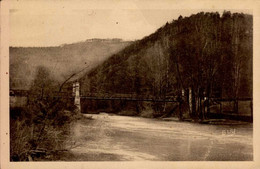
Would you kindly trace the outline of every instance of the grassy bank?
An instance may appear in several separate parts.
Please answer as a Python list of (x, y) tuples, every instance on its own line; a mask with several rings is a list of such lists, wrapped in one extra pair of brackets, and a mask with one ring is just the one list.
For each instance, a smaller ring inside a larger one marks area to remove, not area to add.
[(56, 157), (60, 152), (67, 151), (69, 137), (70, 131), (70, 127), (73, 122), (80, 118), (80, 114), (75, 113), (74, 109), (66, 110), (61, 107), (62, 102), (55, 104), (54, 108), (48, 111), (41, 103), (37, 104), (34, 103), (30, 104), (23, 108), (12, 108), (10, 111), (10, 134), (11, 132), (10, 141), (10, 161), (31, 161), (45, 159), (51, 159)]

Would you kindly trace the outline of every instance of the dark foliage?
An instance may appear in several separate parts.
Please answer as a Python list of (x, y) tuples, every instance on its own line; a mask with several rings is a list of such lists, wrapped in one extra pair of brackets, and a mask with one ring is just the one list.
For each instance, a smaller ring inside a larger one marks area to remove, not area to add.
[[(102, 96), (105, 94), (111, 95), (116, 94), (121, 94), (149, 96), (160, 98), (173, 95), (180, 95), (181, 91), (191, 88), (193, 93), (193, 104), (197, 103), (202, 96), (210, 98), (216, 97), (229, 98), (252, 97), (252, 32), (253, 19), (251, 15), (239, 13), (232, 13), (225, 11), (221, 17), (218, 13), (206, 13), (202, 12), (185, 18), (181, 16), (176, 20), (171, 23), (167, 23), (153, 34), (133, 43), (120, 52), (113, 55), (102, 64), (95, 68), (80, 79), (82, 86), (82, 94), (93, 94)], [(164, 104), (159, 107), (155, 104), (150, 107), (156, 112), (164, 112), (167, 106)], [(201, 109), (199, 104), (193, 107), (194, 117), (199, 117)], [(142, 112), (142, 103), (138, 103), (137, 110)], [(186, 110), (188, 105), (185, 102), (182, 108)]]
[(10, 108), (10, 131), (11, 135), (10, 140), (10, 161), (23, 161), (45, 158), (54, 154), (58, 151), (63, 151), (66, 147), (66, 143), (68, 135), (70, 131), (70, 126), (71, 122), (78, 118), (76, 113), (74, 111), (73, 99), (68, 98), (60, 98), (54, 97), (54, 93), (59, 89), (57, 85), (54, 80), (50, 76), (49, 71), (44, 67), (38, 67), (36, 77), (33, 82), (30, 92), (27, 98), (28, 100), (27, 105), (19, 108)]

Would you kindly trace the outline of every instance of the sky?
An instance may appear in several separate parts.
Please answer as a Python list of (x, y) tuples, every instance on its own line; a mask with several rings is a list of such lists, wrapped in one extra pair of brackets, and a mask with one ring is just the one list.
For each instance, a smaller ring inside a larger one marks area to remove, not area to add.
[[(84, 1), (76, 0), (72, 1), (66, 0), (46, 0), (44, 1), (40, 0), (34, 1), (30, 0), (16, 1), (11, 2), (9, 13), (10, 46), (21, 46), (25, 47), (32, 46), (55, 46), (83, 41), (94, 38), (101, 38), (105, 39), (110, 38), (119, 38), (125, 40), (137, 40), (149, 35), (155, 31), (166, 23), (178, 18), (180, 15), (184, 16), (188, 16), (202, 11), (207, 12), (214, 12), (218, 11), (220, 14), (225, 10), (212, 8), (204, 9), (190, 9), (192, 8), (181, 9), (181, 4), (175, 6), (167, 1), (169, 3), (158, 3), (161, 1), (128, 1), (111, 0), (93, 1)], [(238, 12), (251, 13), (247, 10), (241, 10), (228, 9), (234, 12)]]

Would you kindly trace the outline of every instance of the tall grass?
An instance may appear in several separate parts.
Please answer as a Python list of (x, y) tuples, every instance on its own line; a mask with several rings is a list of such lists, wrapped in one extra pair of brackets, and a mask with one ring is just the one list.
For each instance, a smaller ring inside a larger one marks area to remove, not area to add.
[(57, 152), (62, 151), (66, 151), (68, 144), (70, 128), (72, 122), (79, 118), (79, 115), (74, 111), (74, 107), (64, 107), (64, 101), (60, 101), (52, 108), (42, 103), (40, 107), (38, 102), (33, 102), (28, 105), (22, 109), (11, 109), (10, 124), (10, 131), (11, 135), (10, 142), (11, 148), (10, 146), (11, 161), (20, 161), (41, 160), (45, 159), (46, 160), (50, 160)]

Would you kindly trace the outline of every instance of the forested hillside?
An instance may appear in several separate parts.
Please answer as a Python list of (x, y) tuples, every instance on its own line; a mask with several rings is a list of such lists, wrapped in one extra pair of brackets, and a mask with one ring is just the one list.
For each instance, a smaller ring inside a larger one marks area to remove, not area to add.
[(121, 51), (113, 55), (102, 64), (92, 70), (80, 79), (82, 85), (81, 94), (93, 93), (103, 95), (108, 92), (110, 95), (119, 94), (151, 95), (155, 97), (163, 98), (170, 95), (181, 95), (181, 90), (191, 88), (196, 102), (196, 98), (201, 97), (237, 98), (252, 97), (252, 67), (253, 51), (252, 47), (253, 31), (253, 20), (252, 15), (237, 13), (232, 13), (226, 11), (221, 15), (218, 13), (199, 13), (183, 18), (181, 15), (178, 19), (166, 24), (151, 35), (135, 42)]
[(58, 81), (62, 81), (72, 74), (86, 67), (86, 71), (101, 63), (109, 56), (121, 50), (132, 42), (123, 41), (119, 39), (91, 39), (84, 42), (82, 42), (71, 44), (66, 44), (61, 46), (53, 47), (10, 47), (10, 89), (29, 89), (33, 80), (34, 80), (38, 69), (42, 67), (46, 68), (50, 72), (50, 76), (54, 79)]

